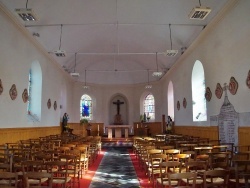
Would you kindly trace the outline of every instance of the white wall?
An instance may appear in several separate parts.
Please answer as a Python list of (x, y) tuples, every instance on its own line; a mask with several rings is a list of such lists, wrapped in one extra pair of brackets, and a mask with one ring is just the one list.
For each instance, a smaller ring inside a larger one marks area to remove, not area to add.
[[(187, 51), (184, 53), (184, 57), (167, 75), (164, 79), (164, 86), (168, 84), (169, 80), (173, 80), (175, 99), (175, 125), (210, 125), (209, 116), (220, 114), (219, 113), (224, 100), (224, 93), (220, 100), (215, 95), (216, 84), (219, 83), (223, 86), (224, 82), (228, 84), (232, 75), (239, 82), (239, 87), (236, 95), (232, 95), (228, 92), (229, 99), (237, 112), (250, 112), (250, 91), (246, 84), (246, 80), (248, 72), (250, 69), (250, 36), (250, 13), (249, 9), (250, 5), (250, 0), (241, 0), (219, 23), (210, 28), (208, 27), (204, 30), (206, 37), (201, 36), (197, 41), (194, 50)], [(193, 66), (196, 60), (200, 60), (204, 67), (206, 83), (206, 87), (210, 87), (212, 94), (212, 98), (210, 102), (207, 102), (208, 121), (204, 122), (192, 122), (192, 111), (191, 78)], [(184, 97), (186, 97), (187, 103), (187, 108), (183, 109), (182, 102)], [(181, 106), (180, 112), (176, 108), (176, 104), (179, 99)]]
[[(1, 11), (0, 12), (0, 49), (1, 53), (0, 58), (0, 78), (2, 81), (4, 90), (0, 98), (0, 128), (21, 127), (46, 126), (58, 126), (60, 121), (61, 111), (59, 107), (61, 102), (61, 97), (62, 81), (65, 85), (65, 87), (68, 91), (72, 91), (71, 81), (62, 70), (60, 70), (56, 64), (37, 47), (34, 44), (32, 36), (27, 35), (27, 33), (14, 24), (12, 20)], [(27, 103), (24, 103), (22, 99), (22, 93), (24, 89), (28, 87), (28, 80), (29, 70), (33, 61), (39, 61), (42, 71), (42, 97), (41, 101), (42, 105), (40, 122), (35, 123), (27, 120)], [(13, 84), (16, 84), (18, 95), (16, 99), (12, 101), (9, 95), (9, 90)], [(67, 95), (67, 104), (72, 104), (72, 98), (70, 92)], [(52, 105), (50, 109), (47, 108), (47, 102), (50, 97)], [(58, 107), (56, 111), (53, 108), (54, 101), (57, 101)], [(71, 110), (70, 105), (69, 106), (69, 111)]]
[[(77, 82), (73, 82), (50, 58), (37, 47), (27, 35), (16, 26), (12, 22), (4, 13), (0, 11), (0, 79), (3, 81), (4, 91), (0, 97), (0, 128), (7, 127), (50, 126), (58, 126), (61, 117), (64, 112), (68, 112), (70, 118), (70, 122), (79, 122), (79, 113), (80, 97), (85, 93), (92, 97), (94, 106), (93, 121), (109, 124), (109, 111), (110, 101), (113, 96), (120, 93), (124, 95), (128, 101), (128, 118), (129, 124), (139, 120), (140, 114), (140, 98), (145, 91), (144, 84), (131, 86), (131, 85), (114, 86), (106, 85), (90, 85), (90, 89), (85, 91), (82, 84)], [(174, 87), (175, 121), (175, 125), (210, 125), (209, 116), (217, 115), (223, 102), (223, 96), (220, 100), (215, 97), (214, 91), (217, 83), (223, 84), (228, 83), (231, 76), (235, 77), (239, 84), (238, 92), (235, 96), (229, 95), (229, 99), (234, 106), (236, 111), (241, 112), (250, 112), (250, 92), (245, 83), (248, 72), (250, 68), (250, 13), (249, 9), (250, 5), (250, 0), (241, 0), (234, 9), (227, 14), (218, 24), (214, 25), (212, 29), (208, 27), (203, 30), (207, 37), (202, 36), (197, 40), (195, 48), (192, 47), (185, 52), (177, 63), (167, 74), (162, 80), (157, 83), (153, 83), (153, 87), (151, 91), (155, 98), (156, 106), (156, 121), (161, 121), (162, 114), (167, 115), (167, 91), (168, 83), (171, 79)], [(38, 61), (41, 65), (43, 81), (42, 82), (42, 111), (41, 122), (35, 124), (27, 122), (26, 113), (26, 105), (22, 101), (21, 94), (24, 88), (28, 87), (28, 71), (33, 61)], [(211, 101), (207, 103), (208, 113), (208, 121), (204, 122), (192, 122), (192, 113), (191, 78), (193, 65), (197, 59), (203, 63), (206, 81), (206, 86), (210, 87), (213, 94)], [(9, 96), (9, 90), (12, 84), (16, 84), (18, 92), (18, 96), (16, 100), (12, 101)], [(58, 106), (56, 111), (47, 108), (47, 101), (50, 97), (52, 105), (56, 99)], [(183, 108), (182, 103), (184, 96), (187, 101), (187, 109)], [(176, 103), (179, 99), (182, 108), (177, 112)], [(63, 109), (59, 108), (62, 103)]]
[[(93, 122), (102, 122), (106, 125), (110, 124), (109, 120), (110, 114), (110, 101), (115, 95), (120, 94), (127, 98), (128, 102), (128, 124), (132, 124), (136, 121), (140, 121), (140, 114), (143, 114), (140, 111), (140, 98), (142, 94), (147, 90), (143, 89), (146, 84), (131, 86), (133, 85), (96, 85), (92, 84), (88, 90), (83, 90), (83, 84), (76, 82), (74, 86), (74, 101), (73, 108), (74, 114), (70, 116), (74, 118), (73, 122), (79, 122), (80, 115), (79, 112), (80, 99), (83, 94), (87, 94), (92, 97), (94, 101), (93, 112)], [(155, 105), (159, 107), (156, 110), (156, 121), (161, 121), (162, 109), (162, 100), (161, 102), (162, 97), (161, 86), (157, 83), (153, 83), (153, 87), (150, 91), (154, 95), (155, 99)]]

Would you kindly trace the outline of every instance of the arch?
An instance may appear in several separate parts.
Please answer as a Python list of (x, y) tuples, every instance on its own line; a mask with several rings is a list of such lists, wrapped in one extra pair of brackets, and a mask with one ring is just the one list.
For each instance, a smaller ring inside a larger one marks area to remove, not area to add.
[(170, 81), (168, 85), (168, 116), (170, 116), (174, 122), (174, 103), (175, 105), (174, 100), (174, 90), (172, 81)]
[(145, 114), (147, 116), (145, 117), (150, 117), (149, 121), (155, 120), (155, 99), (152, 93), (148, 92), (144, 92), (146, 93), (143, 93), (141, 97), (140, 103), (141, 109), (140, 107), (141, 114)]
[(121, 122), (123, 124), (129, 124), (128, 113), (128, 106), (129, 106), (128, 102), (127, 97), (120, 93), (117, 93), (112, 96), (111, 96), (109, 104), (109, 123), (112, 124), (118, 124), (120, 123), (115, 121), (115, 120), (117, 113), (117, 105), (113, 103), (118, 101), (123, 102), (123, 104), (121, 104), (120, 108)]
[(192, 98), (193, 116), (193, 121), (206, 121), (207, 119), (207, 112), (205, 94), (205, 80), (204, 69), (202, 63), (198, 60), (195, 61), (192, 72), (192, 81), (191, 79), (192, 87)]
[(29, 97), (27, 106), (27, 110), (30, 115), (35, 116), (38, 120), (41, 119), (41, 110), (42, 92), (42, 72), (40, 64), (38, 61), (34, 61), (31, 63), (31, 67), (29, 71), (29, 80), (28, 89)]

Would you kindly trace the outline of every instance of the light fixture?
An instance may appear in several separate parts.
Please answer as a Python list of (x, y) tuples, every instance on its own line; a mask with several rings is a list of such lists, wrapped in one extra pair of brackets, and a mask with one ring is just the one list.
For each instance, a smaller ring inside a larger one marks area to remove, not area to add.
[(28, 0), (26, 2), (26, 8), (23, 8), (15, 9), (15, 12), (20, 16), (23, 21), (37, 21), (38, 19), (38, 18), (32, 9), (29, 9), (27, 8)]
[(80, 74), (75, 72), (76, 64), (76, 57), (77, 53), (75, 53), (75, 59), (74, 72), (70, 73), (71, 76), (76, 78), (80, 76)]
[(149, 70), (147, 70), (148, 77), (148, 81), (146, 87), (145, 85), (145, 89), (151, 89), (152, 87), (153, 86), (149, 84)]
[(86, 79), (87, 73), (85, 69), (85, 82), (83, 87), (84, 89), (88, 89), (90, 87), (86, 85)]
[(152, 76), (153, 75), (154, 76), (158, 76), (158, 77), (162, 76), (163, 73), (162, 72), (158, 70), (158, 61), (157, 56), (158, 58), (157, 54), (158, 54), (156, 51), (156, 61), (157, 71), (153, 72)]
[(178, 53), (178, 50), (173, 50), (172, 47), (172, 39), (171, 28), (171, 24), (169, 24), (170, 35), (171, 49), (172, 50), (165, 50), (167, 51), (163, 53), (165, 54), (163, 55), (173, 57)]
[(207, 7), (202, 7), (201, 4), (200, 0), (199, 1), (200, 6), (196, 7), (193, 8), (189, 15), (190, 20), (191, 19), (204, 20), (208, 15), (211, 11), (211, 8)]
[(54, 51), (53, 53), (58, 57), (65, 57), (66, 55), (66, 51), (65, 50), (61, 50), (60, 47), (61, 49), (61, 45), (62, 33), (62, 29), (63, 25), (61, 24), (60, 40), (59, 47), (59, 50)]

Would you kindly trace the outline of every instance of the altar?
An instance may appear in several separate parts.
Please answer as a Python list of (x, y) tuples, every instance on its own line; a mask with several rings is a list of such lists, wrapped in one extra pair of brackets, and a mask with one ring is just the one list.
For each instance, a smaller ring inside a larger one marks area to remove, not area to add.
[(108, 130), (108, 138), (112, 138), (113, 137), (112, 134), (114, 128), (115, 132), (115, 138), (122, 138), (122, 129), (126, 130), (125, 131), (125, 138), (128, 138), (129, 132), (129, 130), (130, 132), (133, 126), (131, 125), (106, 125), (105, 128), (106, 129)]

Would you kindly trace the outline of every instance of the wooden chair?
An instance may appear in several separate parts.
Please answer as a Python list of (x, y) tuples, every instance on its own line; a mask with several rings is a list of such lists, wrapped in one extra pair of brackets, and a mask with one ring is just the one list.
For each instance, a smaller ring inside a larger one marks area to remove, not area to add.
[(174, 160), (178, 161), (182, 163), (182, 166), (185, 166), (185, 163), (189, 161), (190, 161), (191, 155), (192, 154), (179, 153), (181, 154), (178, 154), (174, 155)]
[(77, 152), (79, 153), (80, 151), (80, 159), (79, 159), (81, 164), (82, 172), (82, 174), (87, 172), (88, 170), (89, 162), (89, 158), (88, 147), (86, 146), (78, 146), (74, 148), (73, 152)]
[(53, 172), (54, 176), (53, 179), (52, 184), (63, 186), (64, 188), (72, 186), (71, 185), (71, 177), (69, 177), (68, 170), (68, 162), (66, 161), (49, 161), (44, 164), (46, 164), (47, 172), (52, 174)]
[(17, 173), (9, 172), (0, 172), (0, 187), (3, 188), (13, 188), (13, 187), (17, 188), (18, 184), (18, 177)]
[[(168, 180), (169, 188), (174, 188), (172, 187), (178, 188), (176, 187), (181, 188), (195, 188), (196, 184), (196, 180), (197, 174), (192, 172), (186, 172), (182, 173), (168, 173)], [(184, 179), (186, 183), (187, 182), (185, 186), (183, 185), (183, 181)], [(189, 185), (190, 185), (189, 181), (193, 182), (192, 183), (190, 187)], [(176, 183), (177, 181), (177, 185)]]
[(160, 163), (168, 161), (168, 156), (165, 154), (157, 153), (153, 153), (149, 155), (149, 165), (147, 171), (148, 177), (150, 182), (153, 183), (153, 188), (155, 185), (155, 177), (159, 176), (160, 174)]
[(207, 170), (209, 171), (205, 171), (203, 174), (204, 188), (213, 187), (221, 187), (226, 188), (228, 187), (228, 183), (229, 171), (225, 170)]
[(169, 150), (165, 150), (164, 153), (165, 154), (169, 156), (168, 159), (174, 161), (174, 155), (179, 154), (180, 154), (180, 150), (178, 149), (167, 149)]
[[(177, 161), (166, 161), (168, 162), (163, 162), (159, 164), (160, 170), (160, 174), (158, 178), (156, 180), (156, 187), (158, 187), (158, 185), (162, 185), (160, 186), (165, 187), (169, 185), (168, 177), (168, 173), (170, 173), (170, 168), (171, 170), (171, 171), (175, 171), (175, 169), (181, 169), (181, 163)], [(178, 183), (177, 180), (175, 185), (179, 184)], [(174, 185), (174, 182), (172, 182), (172, 185)]]
[(230, 184), (232, 184), (235, 186), (233, 187), (239, 188), (241, 186), (249, 183), (249, 182), (245, 180), (249, 178), (248, 174), (250, 174), (250, 160), (234, 160), (233, 163), (233, 168), (231, 168), (231, 175), (232, 175), (229, 180)]
[(67, 173), (70, 178), (71, 176), (71, 182), (73, 183), (73, 187), (75, 187), (75, 183), (79, 184), (78, 185), (79, 188), (80, 186), (80, 182), (81, 170), (81, 164), (79, 160), (80, 156), (77, 156), (73, 154), (73, 152), (70, 153), (72, 154), (62, 155), (61, 155), (59, 159), (62, 161), (66, 161), (67, 164), (62, 171), (63, 172)]
[[(52, 188), (53, 175), (52, 173), (42, 172), (28, 172), (24, 174), (24, 176), (25, 188)], [(42, 181), (45, 180), (46, 178), (46, 181)]]
[[(204, 173), (208, 168), (208, 163), (205, 161), (188, 161), (188, 163), (187, 161), (185, 165), (186, 167), (186, 172), (192, 172), (197, 174), (196, 181), (196, 185), (203, 185), (203, 176), (200, 176), (199, 173)], [(187, 180), (185, 179), (182, 180), (187, 184), (193, 185), (191, 184), (193, 184), (192, 180), (191, 180), (187, 182)]]
[(150, 156), (154, 154), (162, 154), (162, 150), (158, 149), (152, 149), (146, 148), (145, 158), (144, 156), (143, 161), (143, 165), (146, 172), (148, 171), (148, 169), (151, 165), (151, 160)]
[(211, 169), (215, 169), (217, 170), (219, 169), (224, 170), (222, 169), (227, 170), (229, 169), (230, 161), (230, 153), (228, 152), (212, 152), (209, 154), (210, 158), (210, 162), (211, 162), (210, 167)]

